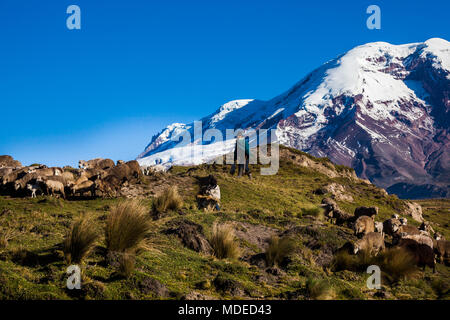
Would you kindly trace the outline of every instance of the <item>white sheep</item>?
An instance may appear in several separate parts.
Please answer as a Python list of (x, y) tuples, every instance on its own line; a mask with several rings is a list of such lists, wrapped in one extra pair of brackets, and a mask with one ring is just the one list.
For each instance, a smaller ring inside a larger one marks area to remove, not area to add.
[(53, 196), (57, 193), (60, 193), (63, 197), (65, 200), (65, 195), (64, 186), (62, 182), (52, 180), (48, 180), (44, 182), (44, 183), (47, 189), (48, 193), (49, 194)]
[(42, 193), (42, 191), (41, 187), (37, 184), (27, 184), (27, 189), (31, 191), (31, 198), (36, 198), (36, 192), (38, 191)]
[(423, 244), (429, 246), (432, 250), (434, 246), (432, 238), (426, 235), (422, 234), (410, 234), (403, 232), (400, 235), (400, 244), (403, 238), (404, 239), (410, 239), (415, 241), (420, 244)]
[(384, 237), (383, 224), (383, 222), (375, 222), (375, 231), (379, 233)]
[(141, 170), (144, 175), (148, 176), (154, 173), (165, 172), (167, 171), (166, 167), (160, 164), (156, 164), (158, 165), (146, 166), (141, 167)]

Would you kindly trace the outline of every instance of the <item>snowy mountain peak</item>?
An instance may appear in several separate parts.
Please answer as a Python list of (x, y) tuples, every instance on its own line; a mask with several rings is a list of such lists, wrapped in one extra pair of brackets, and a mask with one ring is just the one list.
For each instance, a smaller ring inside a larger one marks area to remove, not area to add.
[[(326, 156), (336, 163), (352, 166), (360, 177), (367, 178), (384, 188), (402, 183), (426, 184), (446, 188), (450, 179), (450, 132), (450, 43), (443, 39), (433, 38), (421, 43), (395, 45), (384, 42), (369, 43), (357, 47), (317, 68), (284, 93), (268, 101), (247, 99), (231, 101), (223, 105), (214, 113), (202, 119), (203, 129), (214, 128), (223, 132), (227, 129), (270, 128), (276, 129), (278, 139), (282, 144), (303, 150), (317, 156)], [(170, 138), (186, 129), (192, 133), (193, 125), (175, 124), (168, 127), (155, 137), (138, 159), (142, 163), (148, 163), (149, 158), (154, 159), (158, 153), (164, 152), (165, 158), (180, 164), (176, 156), (167, 156), (176, 145)]]
[(450, 72), (450, 43), (444, 39), (438, 38), (431, 38), (425, 42), (426, 47), (423, 50), (421, 57), (425, 59), (426, 58), (431, 58), (436, 65), (433, 67), (445, 69), (446, 71)]
[(171, 141), (172, 138), (178, 135), (190, 127), (185, 124), (181, 123), (172, 123), (156, 135), (152, 137), (151, 142), (147, 146), (144, 151), (144, 152), (139, 155), (138, 158), (141, 158), (148, 154), (152, 152), (160, 146)]
[(211, 123), (215, 123), (225, 118), (227, 114), (237, 109), (241, 108), (245, 106), (252, 101), (254, 100), (252, 99), (240, 99), (238, 100), (233, 100), (222, 105), (219, 109), (211, 118)]

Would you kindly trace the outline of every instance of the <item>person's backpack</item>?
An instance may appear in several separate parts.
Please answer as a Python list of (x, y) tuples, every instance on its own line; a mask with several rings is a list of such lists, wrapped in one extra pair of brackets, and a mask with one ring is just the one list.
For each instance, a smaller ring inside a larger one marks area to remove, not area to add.
[(245, 153), (248, 157), (250, 153), (249, 139), (247, 138), (245, 138)]

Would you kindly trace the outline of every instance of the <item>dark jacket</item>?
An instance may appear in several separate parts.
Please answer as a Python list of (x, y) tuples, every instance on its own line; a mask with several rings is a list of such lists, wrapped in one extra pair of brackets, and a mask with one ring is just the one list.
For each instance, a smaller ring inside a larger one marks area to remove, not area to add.
[(242, 154), (246, 156), (248, 159), (250, 152), (250, 148), (248, 138), (244, 138), (246, 137), (239, 139), (238, 137), (236, 140), (234, 155), (234, 160), (237, 160), (238, 154), (238, 150), (242, 150), (240, 154)]

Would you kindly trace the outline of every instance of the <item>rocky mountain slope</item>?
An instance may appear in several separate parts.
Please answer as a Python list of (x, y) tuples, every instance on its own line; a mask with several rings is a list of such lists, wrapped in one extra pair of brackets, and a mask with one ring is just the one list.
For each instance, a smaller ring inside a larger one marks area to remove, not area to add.
[[(298, 149), (319, 157), (327, 157), (335, 163), (353, 167), (359, 176), (402, 197), (411, 198), (450, 197), (450, 42), (435, 37), (422, 43), (395, 45), (383, 42), (370, 43), (357, 47), (317, 68), (286, 92), (268, 101), (250, 100), (236, 100), (224, 104), (214, 113), (202, 119), (203, 129), (214, 128), (223, 132), (227, 129), (255, 129), (266, 128), (275, 129), (277, 138), (281, 144)], [(139, 156), (138, 161), (142, 164), (152, 164), (159, 162), (169, 164), (190, 164), (185, 152), (176, 149), (177, 141), (172, 141), (186, 129), (194, 136), (194, 125), (174, 123), (152, 138), (151, 142)], [(218, 148), (209, 148), (202, 158), (194, 158), (196, 163), (206, 161), (210, 151), (216, 157)], [(225, 154), (232, 146), (232, 141), (228, 141), (220, 150)], [(197, 139), (193, 144), (201, 144)]]

